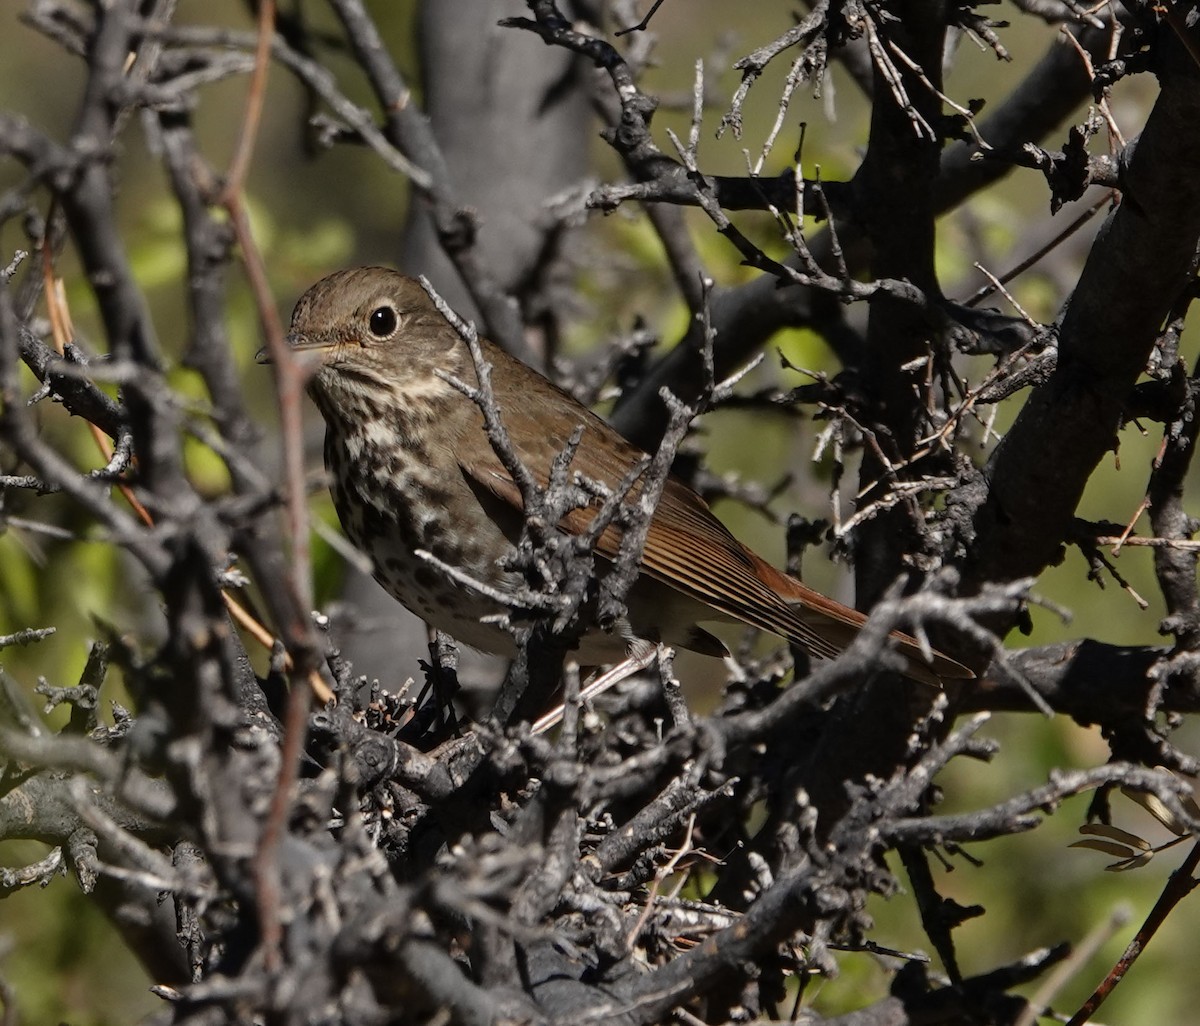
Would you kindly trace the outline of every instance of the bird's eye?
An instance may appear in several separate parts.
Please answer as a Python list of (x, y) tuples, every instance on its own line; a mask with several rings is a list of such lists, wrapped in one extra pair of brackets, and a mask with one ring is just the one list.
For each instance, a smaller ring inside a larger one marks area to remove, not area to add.
[(396, 330), (398, 322), (397, 314), (394, 308), (389, 305), (382, 305), (371, 312), (369, 319), (369, 328), (372, 335), (379, 339), (386, 339), (392, 336)]

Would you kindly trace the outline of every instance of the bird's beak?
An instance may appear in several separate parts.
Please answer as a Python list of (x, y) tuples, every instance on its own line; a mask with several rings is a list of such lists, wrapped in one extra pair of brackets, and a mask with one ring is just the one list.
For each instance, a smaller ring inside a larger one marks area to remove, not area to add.
[[(290, 352), (297, 353), (320, 353), (332, 348), (329, 343), (322, 341), (315, 341), (296, 334), (289, 333), (285, 338), (285, 342)], [(259, 349), (255, 356), (255, 362), (261, 365), (274, 363), (269, 347), (264, 347)]]

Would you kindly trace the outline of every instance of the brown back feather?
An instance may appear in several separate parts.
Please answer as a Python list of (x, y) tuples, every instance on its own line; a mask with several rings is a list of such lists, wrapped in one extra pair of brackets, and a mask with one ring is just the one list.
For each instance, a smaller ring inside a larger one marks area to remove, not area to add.
[[(832, 658), (843, 650), (866, 621), (865, 615), (817, 592), (771, 566), (736, 539), (697, 494), (675, 478), (669, 478), (651, 522), (641, 560), (644, 573), (734, 619), (782, 637), (817, 656)], [(584, 426), (574, 468), (612, 488), (644, 454), (561, 389), (533, 388), (535, 372), (488, 342), (484, 353), (492, 366), (492, 382), (503, 420), (519, 456), (538, 481), (545, 485), (552, 460), (562, 451), (574, 426)], [(459, 461), (465, 475), (519, 512), (522, 508), (520, 492), (490, 448), (484, 454)], [(930, 664), (916, 640), (898, 631), (891, 634), (909, 663), (908, 676), (936, 685), (939, 677), (961, 678), (974, 676), (969, 669), (936, 651)], [(561, 527), (574, 535), (586, 531), (595, 514), (595, 509), (576, 509), (564, 517)], [(600, 537), (596, 550), (610, 560), (618, 554), (621, 532), (610, 526)], [(561, 437), (545, 433), (547, 412), (569, 427)], [(535, 394), (542, 409), (532, 409), (529, 402)]]

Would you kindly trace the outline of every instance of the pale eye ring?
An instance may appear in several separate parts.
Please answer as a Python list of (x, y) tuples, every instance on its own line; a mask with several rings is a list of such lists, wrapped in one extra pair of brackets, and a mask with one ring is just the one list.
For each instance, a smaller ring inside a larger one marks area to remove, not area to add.
[(384, 304), (373, 310), (369, 316), (368, 325), (370, 332), (376, 339), (385, 340), (389, 338), (396, 332), (398, 325), (398, 318), (395, 308), (388, 304)]

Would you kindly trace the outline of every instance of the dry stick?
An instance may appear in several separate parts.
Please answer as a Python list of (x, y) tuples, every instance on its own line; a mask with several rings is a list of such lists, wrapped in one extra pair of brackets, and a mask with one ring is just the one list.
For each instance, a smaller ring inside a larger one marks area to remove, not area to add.
[(1127, 546), (1134, 547), (1167, 548), (1176, 549), (1182, 551), (1200, 551), (1200, 540), (1120, 535), (1121, 536), (1099, 536), (1092, 540), (1098, 545), (1109, 545), (1114, 546), (1114, 554), (1122, 547)]
[[(1105, 204), (1109, 203), (1114, 194), (1110, 191), (1106, 191), (1103, 196), (1084, 211), (1061, 232), (1039, 249), (997, 279), (1002, 284), (1006, 284), (1033, 266), (1086, 224)], [(962, 303), (968, 307), (974, 307), (996, 291), (996, 285), (989, 283), (978, 290)]]
[(976, 144), (982, 150), (991, 150), (992, 148), (982, 137), (975, 123), (974, 114), (969, 110), (956, 102), (936, 87), (929, 79), (918, 63), (908, 56), (906, 52), (890, 38), (887, 42), (887, 48), (901, 60), (932, 95), (953, 109), (962, 117)]
[(626, 935), (625, 942), (627, 951), (632, 951), (640, 934), (652, 911), (663, 882), (673, 873), (683, 857), (693, 851), (693, 836), (695, 827), (696, 815), (694, 811), (689, 817), (684, 835), (684, 840), (665, 865), (656, 872), (654, 880), (649, 890), (644, 907), (636, 922)]
[(896, 103), (908, 117), (918, 138), (936, 139), (937, 135), (909, 98), (901, 74), (888, 55), (872, 16), (868, 13), (863, 16), (861, 23), (866, 31), (869, 51), (877, 69), (887, 83)]
[[(48, 246), (42, 245), (42, 268), (47, 308), (55, 350), (60, 356), (64, 356), (66, 344), (75, 337), (74, 330), (62, 285), (62, 279), (55, 274), (52, 255)], [(153, 518), (137, 498), (127, 482), (116, 481), (117, 487), (136, 514), (146, 526), (153, 526)], [(113, 448), (102, 429), (90, 421), (86, 421), (89, 430), (99, 450), (106, 462), (111, 461), (113, 454)]]
[(615, 38), (637, 31), (642, 31), (646, 30), (652, 18), (664, 1), (665, 0), (654, 0), (653, 5), (641, 21), (634, 25), (618, 30), (613, 33)]
[[(309, 561), (306, 494), (304, 480), (300, 397), (304, 386), (304, 370), (284, 343), (282, 326), (272, 304), (262, 257), (254, 241), (246, 210), (240, 196), (235, 196), (227, 205), (258, 311), (260, 322), (275, 371), (281, 420), (288, 513), (293, 559), (293, 579), (297, 608), (306, 609), (312, 605), (310, 583), (307, 572)], [(328, 693), (322, 695), (314, 682), (313, 689), (323, 698), (333, 697)]]
[[(1110, 134), (1110, 149), (1112, 139), (1116, 140), (1120, 147), (1126, 147), (1126, 141), (1116, 122), (1107, 99), (1108, 87), (1096, 102), (1109, 128)], [(1060, 26), (1060, 33), (1076, 51), (1080, 58), (1090, 79), (1094, 82), (1096, 76), (1093, 64), (1089, 55), (1074, 34), (1067, 30), (1065, 26)]]
[(1099, 986), (1068, 1022), (1065, 1026), (1084, 1026), (1111, 992), (1122, 980), (1174, 907), (1200, 883), (1193, 875), (1200, 863), (1200, 843), (1196, 843), (1184, 861), (1171, 875), (1161, 895), (1145, 921), (1116, 964)]
[(255, 147), (265, 94), (266, 80), (274, 32), (275, 0), (260, 0), (253, 71), (249, 82), (246, 107), (235, 151), (228, 170), (224, 187), (217, 201), (220, 205), (229, 206), (235, 203), (243, 188)]
[[(60, 356), (64, 355), (66, 344), (75, 337), (73, 323), (62, 286), (62, 279), (55, 272), (49, 247), (42, 246), (42, 267), (47, 308), (55, 350)], [(277, 638), (225, 589), (221, 588), (221, 597), (231, 617), (267, 651), (273, 651)], [(154, 526), (154, 519), (126, 481), (118, 480), (114, 483), (139, 519), (148, 527)], [(98, 449), (106, 461), (111, 461), (114, 450), (102, 428), (90, 421), (85, 421)], [(309, 684), (318, 701), (323, 704), (335, 698), (334, 694), (317, 672), (313, 671), (309, 676)], [(290, 671), (294, 665), (290, 654), (284, 652), (284, 671)]]
[(1048, 1008), (1056, 995), (1079, 973), (1082, 968), (1116, 932), (1128, 922), (1130, 916), (1129, 907), (1123, 904), (1110, 914), (1106, 920), (1093, 928), (1078, 946), (1074, 947), (1067, 959), (1052, 972), (1030, 999), (1013, 1026), (1035, 1026), (1036, 1020), (1043, 1014), (1040, 1010)]
[[(62, 356), (67, 341), (75, 337), (70, 313), (62, 287), (62, 279), (55, 274), (47, 256), (43, 265), (48, 314), (56, 351)], [(264, 648), (271, 652), (277, 642), (274, 636), (225, 589), (221, 589), (221, 596), (231, 617)], [(113, 482), (140, 520), (148, 527), (154, 526), (153, 516), (140, 501), (129, 484), (123, 480)], [(102, 428), (90, 421), (85, 421), (102, 456), (110, 462), (114, 451)], [(333, 698), (333, 693), (317, 673), (309, 677), (312, 688), (320, 702), (326, 702)], [(285, 653), (284, 670), (292, 669), (292, 658)]]
[[(1151, 505), (1150, 496), (1145, 495), (1114, 545), (1112, 554), (1115, 556), (1119, 555), (1121, 549), (1131, 538), (1136, 525), (1138, 521)], [(1164, 435), (1157, 457), (1152, 463), (1156, 467), (1161, 464), (1162, 457), (1167, 445), (1167, 439)]]
[[(238, 148), (220, 201), (229, 213), (275, 371), (280, 413), (292, 555), (291, 581), (298, 609), (311, 609), (306, 496), (303, 483), (303, 454), (301, 446), (300, 395), (304, 385), (301, 367), (286, 348), (281, 324), (272, 301), (262, 256), (254, 240), (243, 198), (244, 179), (254, 147), (264, 98), (275, 16), (274, 0), (260, 0), (255, 66), (250, 82)], [(288, 692), (279, 774), (253, 861), (262, 952), (266, 971), (277, 972), (282, 966), (281, 885), (278, 852), (298, 774), (308, 710), (308, 693), (293, 683)], [(310, 683), (318, 679), (315, 666), (296, 665)], [(298, 637), (304, 631), (304, 624), (291, 624), (287, 636)], [(312, 655), (307, 653), (301, 662), (307, 663)]]
[[(1004, 290), (1005, 285), (1035, 265), (1080, 229), (1118, 195), (1112, 190), (1108, 190), (1085, 210), (1061, 232), (1043, 246), (1002, 275), (996, 276), (977, 263), (976, 267), (990, 280), (961, 304), (972, 308), (997, 291), (1001, 291), (1027, 320), (1031, 322), (1029, 317)], [(1013, 353), (997, 368), (986, 376), (977, 388), (964, 396), (964, 401), (935, 433), (921, 440), (922, 446), (940, 443), (975, 404), (976, 398), (1024, 355), (1029, 347), (1028, 343)], [(907, 463), (922, 458), (931, 450), (925, 447), (913, 455)]]
[[(810, 54), (807, 46), (793, 62), (786, 77), (774, 122), (764, 142), (760, 154), (749, 171), (754, 178), (760, 175), (779, 134), (784, 126), (793, 94), (800, 84), (808, 80), (806, 62)], [(802, 211), (803, 181), (798, 167), (796, 174), (797, 221), (803, 223)], [(804, 123), (801, 122), (801, 141), (803, 141)], [(743, 151), (749, 159), (748, 149)]]
[(1005, 283), (998, 278), (980, 263), (975, 262), (974, 267), (982, 273), (989, 281), (992, 290), (1000, 292), (1003, 297), (1017, 312), (1020, 317), (1031, 328), (1036, 330), (1038, 326), (1031, 316), (1008, 290)]

